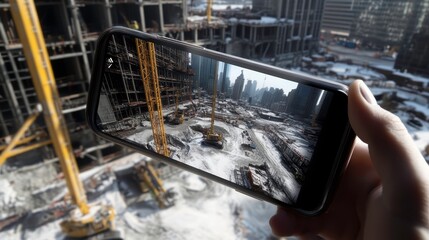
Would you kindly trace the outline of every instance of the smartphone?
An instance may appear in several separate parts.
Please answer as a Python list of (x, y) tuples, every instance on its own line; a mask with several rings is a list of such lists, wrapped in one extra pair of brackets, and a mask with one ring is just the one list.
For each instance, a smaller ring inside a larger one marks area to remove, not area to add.
[(347, 116), (347, 87), (343, 85), (304, 74), (286, 70), (217, 52), (195, 45), (160, 36), (152, 35), (122, 27), (114, 27), (101, 34), (96, 48), (87, 106), (87, 120), (93, 131), (101, 137), (130, 148), (150, 157), (192, 172), (233, 188), (247, 195), (285, 207), (292, 208), (306, 215), (317, 215), (325, 210), (335, 187), (350, 158), (355, 137)]

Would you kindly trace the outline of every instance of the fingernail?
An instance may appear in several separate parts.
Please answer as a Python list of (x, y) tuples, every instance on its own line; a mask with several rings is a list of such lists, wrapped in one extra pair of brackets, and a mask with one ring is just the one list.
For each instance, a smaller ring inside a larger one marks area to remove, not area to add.
[(375, 98), (370, 90), (362, 80), (361, 82), (360, 80), (359, 85), (360, 92), (363, 97), (368, 103), (373, 104), (377, 104), (377, 102)]

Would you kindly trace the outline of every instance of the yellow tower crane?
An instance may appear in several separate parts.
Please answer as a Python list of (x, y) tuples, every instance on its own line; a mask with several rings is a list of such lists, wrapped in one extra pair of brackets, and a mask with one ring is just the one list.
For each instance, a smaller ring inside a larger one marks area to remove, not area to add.
[(217, 90), (218, 66), (218, 62), (215, 63), (214, 77), (213, 86), (212, 105), (211, 120), (211, 124), (209, 129), (207, 133), (204, 137), (203, 144), (213, 146), (217, 148), (223, 148), (223, 144), (222, 140), (223, 138), (222, 134), (214, 132), (214, 128), (215, 110), (216, 106)]
[[(157, 153), (161, 154), (167, 157), (170, 155), (167, 143), (162, 112), (162, 105), (160, 91), (155, 48), (154, 43), (148, 42), (139, 39), (135, 39), (139, 63), (140, 72), (142, 79), (152, 128), (153, 136)], [(163, 185), (156, 171), (150, 163), (140, 162), (134, 166), (137, 173), (137, 176), (140, 182), (140, 186), (143, 192), (148, 188), (152, 191), (161, 208), (169, 206), (169, 204), (166, 198), (166, 191), (163, 187)]]
[(105, 205), (88, 205), (84, 189), (82, 184), (79, 178), (77, 164), (71, 146), (69, 137), (61, 110), (61, 101), (58, 95), (56, 84), (37, 13), (33, 0), (10, 0), (12, 14), (24, 52), (36, 92), (43, 109), (43, 114), (54, 149), (59, 159), (69, 193), (73, 203), (79, 208), (72, 211), (70, 216), (61, 223), (62, 231), (69, 237), (87, 237), (104, 231), (113, 228), (113, 225), (115, 213), (113, 207)]
[(209, 25), (211, 21), (212, 7), (212, 0), (207, 0), (207, 7), (206, 11), (207, 15), (207, 21)]
[(139, 60), (140, 73), (142, 78), (149, 113), (151, 122), (153, 135), (155, 143), (157, 153), (161, 154), (168, 157), (169, 153), (166, 137), (162, 112), (162, 107), (158, 75), (156, 59), (155, 47), (153, 43), (144, 41), (136, 38), (136, 44)]

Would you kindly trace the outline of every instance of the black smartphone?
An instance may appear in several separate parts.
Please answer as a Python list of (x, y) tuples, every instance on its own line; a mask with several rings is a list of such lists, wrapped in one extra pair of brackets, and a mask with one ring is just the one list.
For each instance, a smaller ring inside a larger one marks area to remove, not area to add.
[(114, 27), (103, 33), (98, 40), (92, 72), (87, 109), (87, 119), (90, 126), (99, 136), (135, 150), (150, 157), (195, 173), (233, 188), (245, 194), (285, 207), (289, 207), (308, 215), (315, 215), (325, 210), (336, 184), (350, 157), (356, 136), (350, 126), (347, 114), (347, 87), (337, 83), (251, 61), (206, 49), (198, 46), (160, 36), (151, 35), (122, 27)]

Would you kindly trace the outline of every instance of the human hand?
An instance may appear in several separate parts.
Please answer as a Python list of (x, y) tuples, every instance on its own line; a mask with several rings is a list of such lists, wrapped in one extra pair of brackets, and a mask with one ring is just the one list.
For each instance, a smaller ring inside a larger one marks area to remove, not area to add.
[(355, 81), (349, 88), (349, 116), (351, 124), (358, 137), (357, 142), (348, 166), (341, 180), (332, 202), (326, 213), (312, 217), (304, 216), (290, 209), (279, 208), (276, 215), (271, 218), (270, 223), (273, 233), (279, 236), (297, 235), (303, 237), (319, 236), (329, 239), (429, 239), (429, 168), (421, 154), (415, 146), (411, 137), (399, 118), (378, 106), (374, 97), (362, 81)]

